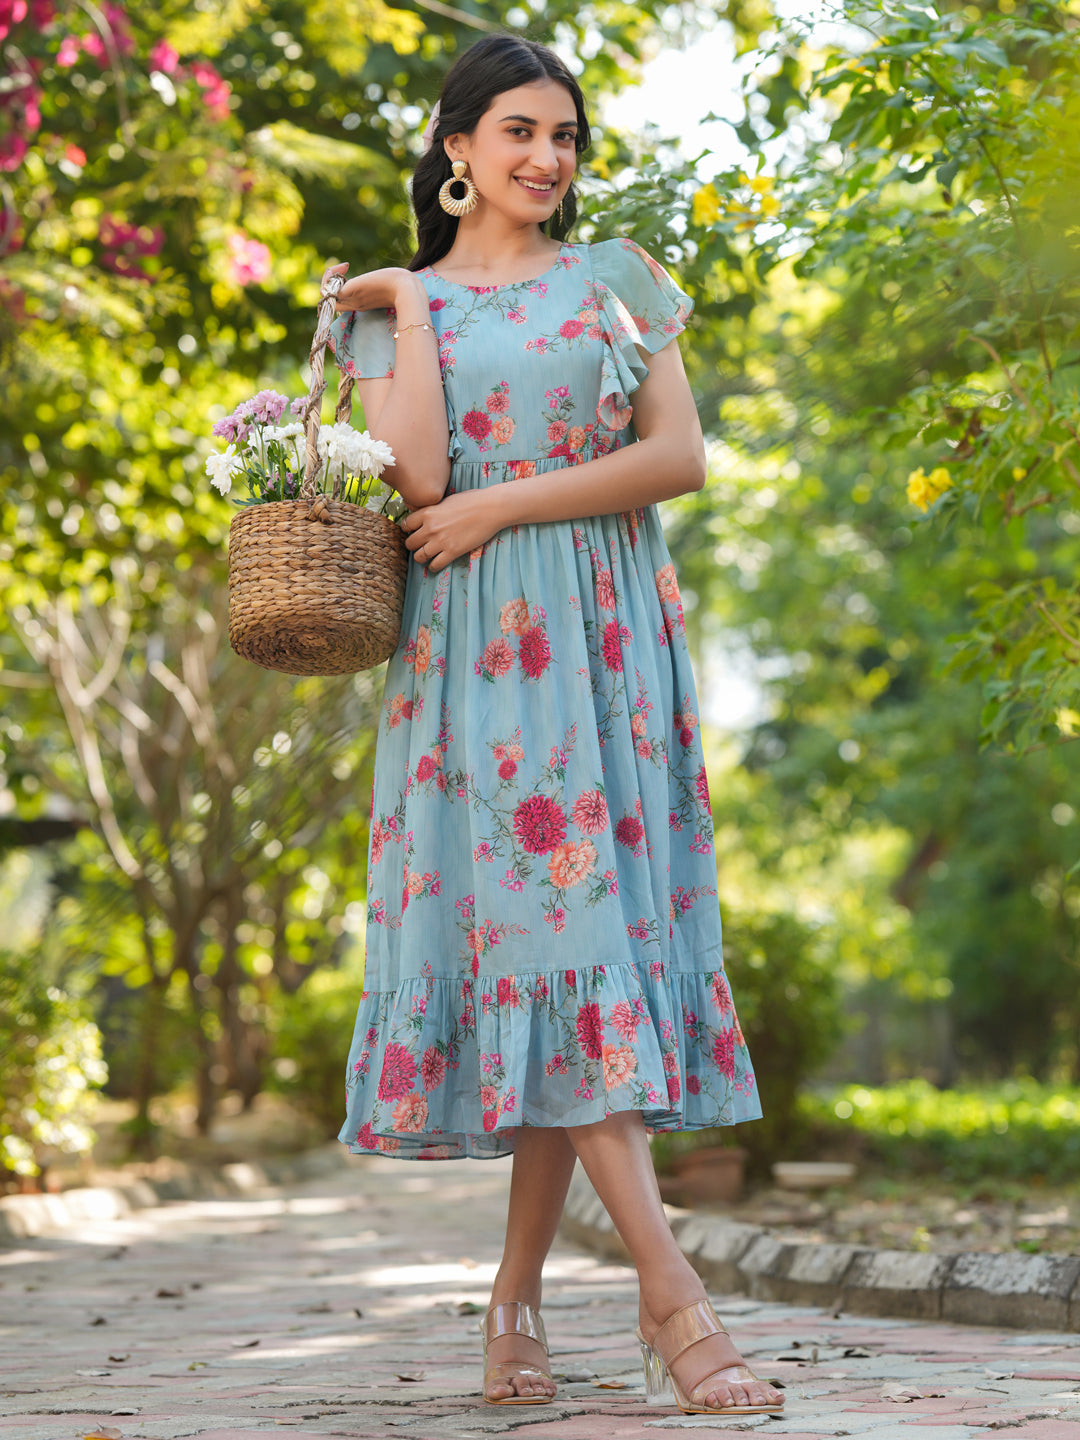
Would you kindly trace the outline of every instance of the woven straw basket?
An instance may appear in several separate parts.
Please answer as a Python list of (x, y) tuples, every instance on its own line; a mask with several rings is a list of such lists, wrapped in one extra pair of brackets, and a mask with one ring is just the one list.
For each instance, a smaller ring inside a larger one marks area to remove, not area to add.
[[(409, 555), (399, 526), (387, 517), (335, 498), (316, 493), (321, 398), (325, 389), (324, 360), (336, 294), (345, 280), (335, 274), (324, 280), (310, 358), (312, 381), (303, 416), (306, 428), (307, 462), (298, 500), (253, 504), (240, 510), (231, 523), (229, 549), (229, 639), (234, 652), (267, 669), (304, 676), (345, 674), (369, 668), (389, 658), (398, 643)], [(351, 417), (353, 380), (342, 375), (335, 419), (340, 422)]]

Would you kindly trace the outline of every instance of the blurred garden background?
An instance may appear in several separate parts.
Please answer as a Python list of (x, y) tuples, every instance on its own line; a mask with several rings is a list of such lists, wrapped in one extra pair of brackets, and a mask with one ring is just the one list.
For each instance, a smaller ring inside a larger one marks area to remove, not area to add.
[[(223, 612), (229, 506), (206, 483), (211, 424), (260, 387), (302, 394), (320, 274), (334, 260), (357, 271), (409, 258), (407, 182), (442, 74), (463, 47), (494, 28), (553, 42), (581, 75), (599, 124), (583, 169), (581, 240), (628, 234), (667, 262), (698, 307), (685, 355), (710, 447), (710, 484), (664, 509), (702, 691), (728, 961), (767, 1116), (737, 1133), (759, 1175), (780, 1159), (856, 1158), (873, 1173), (975, 1187), (1068, 1187), (1080, 1170), (1080, 317), (1080, 3), (853, 3), (828, 12), (793, 3), (445, 3), (441, 0), (0, 1), (0, 918), (0, 1174), (8, 1186), (40, 1180), (89, 1152), (96, 1116), (114, 1116), (114, 1152), (141, 1156), (265, 1106), (267, 1145), (331, 1136), (340, 1122), (343, 1062), (362, 979), (368, 803), (381, 675), (291, 682), (231, 655)], [(677, 134), (661, 97), (646, 116), (628, 100), (656, 61), (719, 43), (707, 106), (725, 119)]]

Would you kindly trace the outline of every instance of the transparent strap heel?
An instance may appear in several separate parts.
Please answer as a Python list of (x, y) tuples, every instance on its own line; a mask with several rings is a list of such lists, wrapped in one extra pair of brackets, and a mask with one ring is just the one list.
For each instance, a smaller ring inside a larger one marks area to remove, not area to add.
[(647, 1404), (670, 1407), (676, 1403), (667, 1368), (660, 1356), (644, 1338), (639, 1328), (636, 1332), (641, 1348)]

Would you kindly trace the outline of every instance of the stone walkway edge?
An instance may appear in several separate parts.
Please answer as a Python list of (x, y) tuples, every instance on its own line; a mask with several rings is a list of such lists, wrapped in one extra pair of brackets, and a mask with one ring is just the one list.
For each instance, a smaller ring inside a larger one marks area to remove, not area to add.
[[(833, 1312), (1080, 1333), (1080, 1256), (980, 1252), (934, 1253), (884, 1250), (840, 1244), (781, 1240), (767, 1228), (731, 1221), (722, 1215), (666, 1207), (680, 1247), (709, 1288), (763, 1300), (825, 1307)], [(0, 1246), (96, 1220), (114, 1219), (163, 1202), (237, 1195), (318, 1178), (341, 1170), (352, 1159), (342, 1147), (334, 1144), (294, 1156), (235, 1163), (213, 1168), (172, 1161), (157, 1175), (134, 1176), (105, 1185), (41, 1194), (0, 1197)], [(598, 1256), (626, 1261), (627, 1253), (593, 1188), (579, 1168), (575, 1175), (561, 1223), (566, 1237)]]
[[(767, 1228), (733, 1221), (719, 1215), (666, 1207), (680, 1248), (709, 1288), (724, 1293), (743, 1293), (755, 1299), (825, 1307), (833, 1312), (1039, 1330), (1080, 1331), (1080, 1256), (977, 1252), (933, 1253), (877, 1249), (845, 1244), (782, 1240)], [(563, 1234), (596, 1255), (625, 1261), (629, 1257), (607, 1214), (584, 1174), (576, 1171), (562, 1221)]]

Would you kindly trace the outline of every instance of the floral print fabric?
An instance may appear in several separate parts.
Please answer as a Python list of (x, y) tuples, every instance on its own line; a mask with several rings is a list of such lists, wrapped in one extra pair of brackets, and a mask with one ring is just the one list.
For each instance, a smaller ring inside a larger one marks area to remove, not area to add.
[[(710, 808), (678, 584), (654, 506), (625, 513), (508, 529), (437, 574), (410, 565), (400, 643), (388, 666), (377, 746), (368, 868), (367, 963), (347, 1075), (347, 1117), (340, 1137), (351, 1149), (418, 1159), (509, 1153), (517, 1127), (587, 1125), (615, 1111), (637, 1109), (654, 1131), (728, 1124), (761, 1116), (754, 1078), (724, 970)], [(494, 485), (579, 464), (634, 441), (631, 396), (648, 372), (640, 351), (657, 352), (685, 327), (692, 304), (655, 260), (630, 241), (563, 246), (552, 269), (535, 281), (492, 287), (462, 286), (421, 270), (438, 339), (451, 432), (451, 491)], [(338, 319), (331, 339), (342, 370), (363, 377), (393, 374), (393, 316), (378, 311)]]

